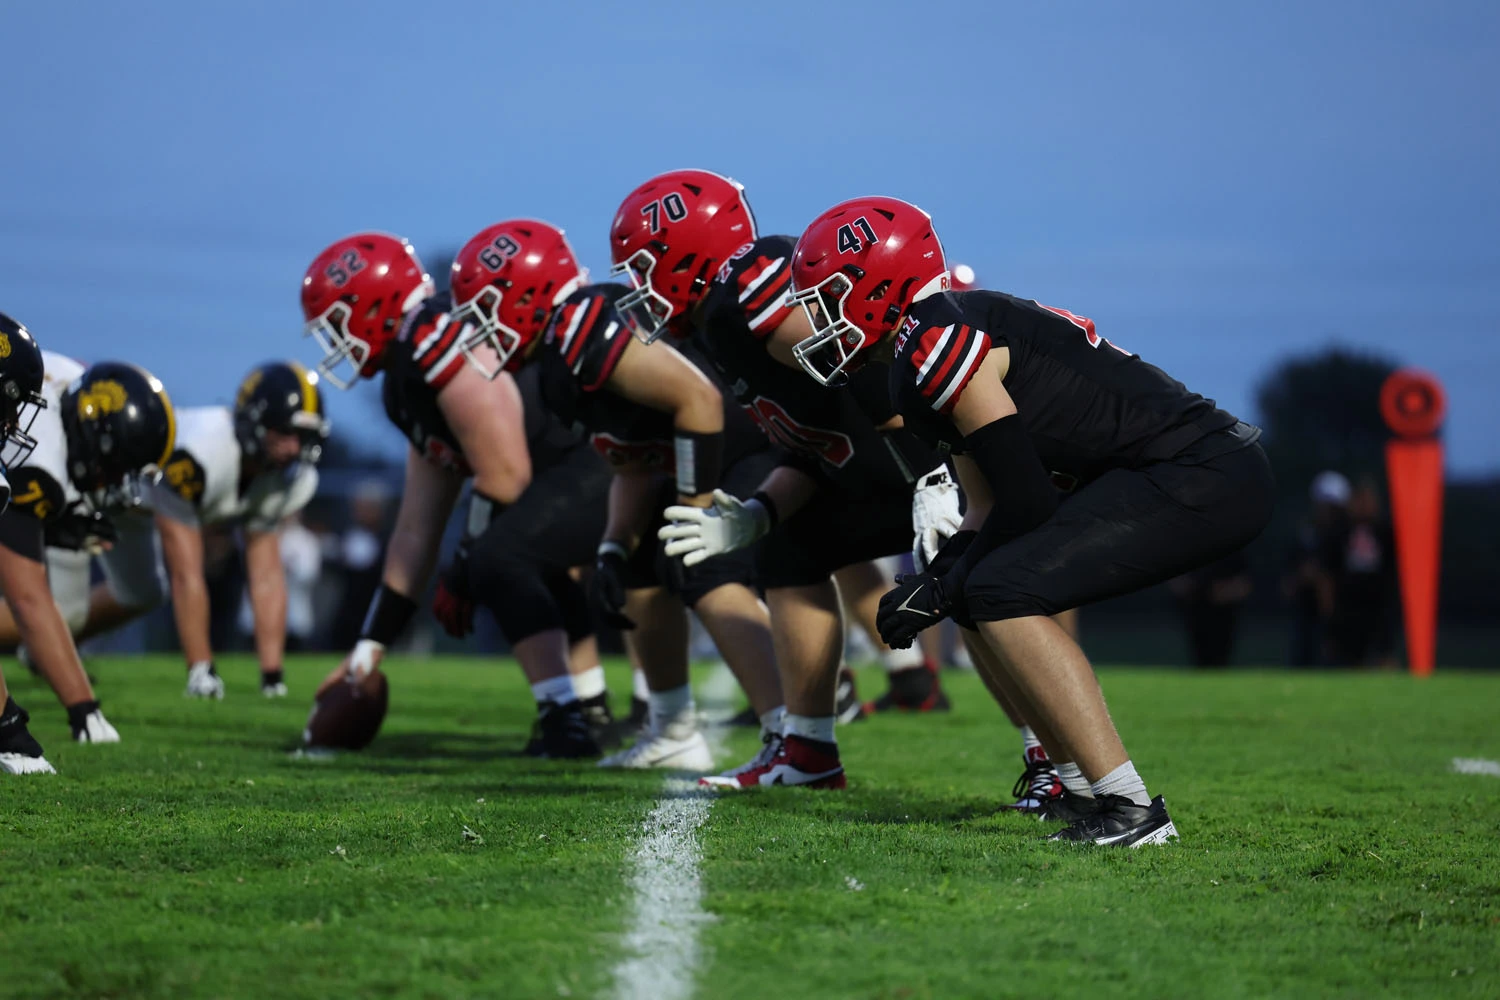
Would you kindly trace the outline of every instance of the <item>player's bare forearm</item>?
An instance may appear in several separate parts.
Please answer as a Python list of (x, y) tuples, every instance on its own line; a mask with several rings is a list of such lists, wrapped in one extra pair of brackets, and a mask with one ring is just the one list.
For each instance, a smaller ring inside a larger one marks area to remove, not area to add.
[(422, 593), (435, 568), (444, 530), (463, 483), (462, 477), (426, 461), (413, 449), (408, 449), (405, 484), (393, 534), (389, 542), (383, 574), (383, 584), (401, 594), (414, 598)]
[(212, 660), (210, 632), (210, 606), (204, 571), (204, 556), (201, 530), (197, 526), (180, 522), (164, 516), (157, 516), (156, 521), (171, 585), (174, 617), (184, 655), (189, 664)]
[(471, 365), (464, 365), (458, 374), (437, 396), (439, 408), (458, 439), (465, 457), (474, 473), (474, 487), (483, 495), (505, 504), (514, 503), (531, 482), (532, 470), (524, 430), (525, 422), (522, 398), (512, 376), (503, 372), (492, 382)]
[(278, 533), (272, 532), (248, 532), (246, 546), (246, 564), (257, 654), (262, 670), (279, 669), (282, 665), (285, 647), (287, 596), (284, 567), (281, 558)]

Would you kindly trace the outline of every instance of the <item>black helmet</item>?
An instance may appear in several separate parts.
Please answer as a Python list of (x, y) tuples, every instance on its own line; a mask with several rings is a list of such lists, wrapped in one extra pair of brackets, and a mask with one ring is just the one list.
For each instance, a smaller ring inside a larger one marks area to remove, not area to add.
[(270, 430), (297, 435), (302, 441), (301, 462), (317, 463), (329, 431), (317, 375), (296, 362), (268, 362), (251, 371), (241, 383), (236, 398), (234, 417), (236, 436), (245, 455), (256, 456), (262, 453), (265, 431)]
[(143, 368), (123, 362), (99, 362), (89, 367), (62, 395), (59, 406), (67, 441), (69, 475), (76, 487), (100, 509), (109, 506), (138, 506), (142, 501), (140, 481), (155, 482), (175, 446), (175, 417), (172, 405), (160, 382)]
[(25, 463), (37, 443), (29, 434), (31, 425), (40, 409), (47, 405), (41, 393), (44, 376), (44, 364), (42, 354), (33, 337), (25, 327), (4, 313), (0, 313), (0, 470), (13, 468)]

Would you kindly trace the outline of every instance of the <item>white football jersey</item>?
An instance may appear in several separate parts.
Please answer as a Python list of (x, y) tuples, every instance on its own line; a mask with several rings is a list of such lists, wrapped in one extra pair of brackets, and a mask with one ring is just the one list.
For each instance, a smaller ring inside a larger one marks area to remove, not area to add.
[(190, 407), (177, 410), (176, 448), (163, 469), (161, 482), (151, 490), (147, 500), (155, 510), (182, 522), (202, 524), (243, 523), (250, 531), (272, 531), (281, 520), (303, 509), (317, 491), (318, 475), (314, 466), (300, 463), (289, 470), (268, 470), (257, 475), (241, 487), (242, 452), (234, 430), (234, 416), (227, 407)]
[(24, 464), (9, 471), (12, 493), (11, 508), (26, 511), (42, 521), (57, 515), (68, 505), (80, 498), (80, 494), (72, 484), (67, 467), (67, 445), (61, 417), (60, 398), (67, 387), (85, 371), (85, 366), (70, 358), (44, 349), (44, 380), (42, 394), (47, 406), (37, 414), (29, 432), (38, 444)]

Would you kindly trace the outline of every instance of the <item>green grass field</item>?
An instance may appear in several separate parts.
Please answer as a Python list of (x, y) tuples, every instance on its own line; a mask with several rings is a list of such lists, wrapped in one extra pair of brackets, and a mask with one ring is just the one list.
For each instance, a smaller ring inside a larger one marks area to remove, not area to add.
[[(1120, 852), (1042, 843), (1036, 822), (996, 812), (1018, 770), (1017, 741), (972, 676), (946, 676), (957, 707), (950, 717), (881, 718), (841, 730), (851, 787), (844, 793), (771, 792), (714, 800), (698, 833), (703, 910), (695, 973), (674, 995), (710, 997), (1052, 997), (1098, 990), (1111, 997), (1500, 997), (1500, 778), (1451, 772), (1453, 757), (1500, 759), (1500, 675), (1342, 676), (1249, 672), (1215, 676), (1135, 670), (1102, 675), (1119, 725), (1152, 789), (1166, 794), (1183, 840), (1167, 848)], [(105, 708), (127, 741), (117, 747), (73, 747), (55, 700), (11, 665), (6, 673), (61, 775), (0, 781), (0, 997), (530, 997), (643, 995), (616, 972), (629, 957), (635, 851), (646, 819), (663, 795), (665, 776), (519, 759), (532, 708), (513, 666), (455, 659), (391, 663), (393, 708), (383, 735), (367, 753), (322, 763), (289, 759), (312, 689), (331, 661), (311, 658), (289, 665), (294, 698), (268, 703), (255, 694), (249, 661), (224, 662), (231, 695), (223, 704), (186, 703), (176, 658), (94, 660)], [(735, 732), (726, 751), (736, 761), (753, 752), (754, 734)], [(628, 691), (625, 671), (611, 668), (612, 690)]]

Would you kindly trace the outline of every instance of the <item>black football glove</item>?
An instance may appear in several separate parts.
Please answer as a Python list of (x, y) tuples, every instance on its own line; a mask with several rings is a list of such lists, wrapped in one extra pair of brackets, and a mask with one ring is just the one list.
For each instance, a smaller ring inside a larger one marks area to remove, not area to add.
[(594, 601), (601, 610), (601, 621), (615, 629), (625, 631), (633, 630), (637, 624), (624, 613), (626, 594), (624, 578), (627, 559), (622, 547), (616, 543), (601, 544), (597, 557), (595, 571), (591, 583), (591, 590)]
[(44, 537), (46, 546), (67, 550), (94, 552), (113, 544), (117, 537), (113, 524), (103, 513), (90, 509), (82, 500), (75, 501), (60, 513), (44, 522)]
[(890, 647), (896, 649), (910, 648), (918, 633), (948, 616), (948, 603), (939, 578), (929, 573), (898, 576), (895, 587), (881, 598), (877, 619), (877, 627), (883, 641)]
[(441, 575), (433, 598), (432, 609), (434, 616), (448, 634), (461, 639), (473, 631), (474, 604), (469, 587), (468, 545), (465, 541), (459, 547), (449, 565)]

